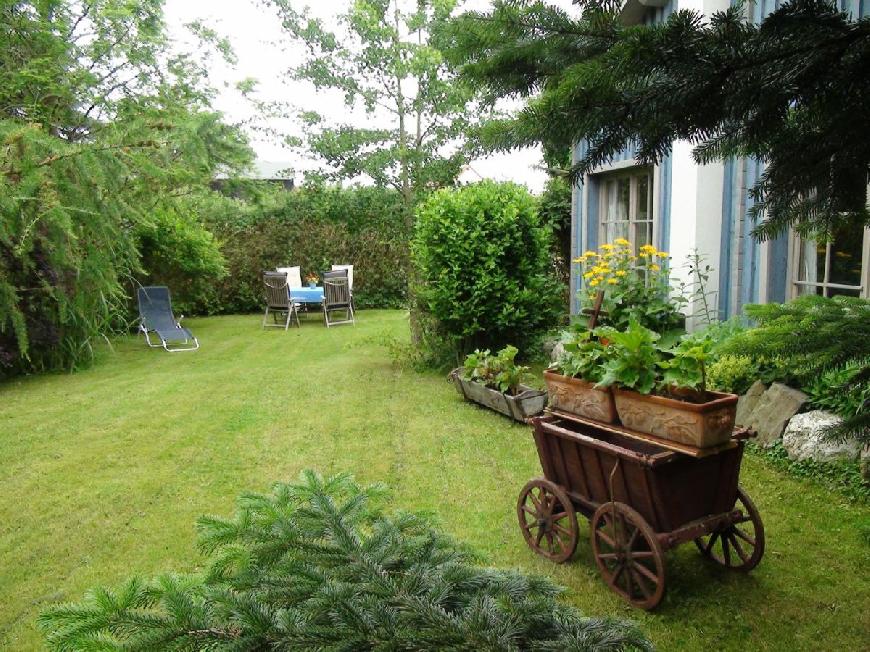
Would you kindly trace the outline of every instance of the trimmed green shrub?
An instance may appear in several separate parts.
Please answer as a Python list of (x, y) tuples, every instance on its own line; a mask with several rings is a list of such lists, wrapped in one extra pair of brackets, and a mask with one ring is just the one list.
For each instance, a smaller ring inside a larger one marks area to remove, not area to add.
[(421, 308), (435, 319), (453, 353), (460, 354), (476, 349), (500, 349), (510, 342), (522, 349), (536, 335), (553, 326), (564, 310), (560, 300), (560, 288), (551, 271), (549, 230), (541, 224), (535, 198), (524, 188), (515, 184), (486, 181), (454, 190), (446, 189), (435, 192), (418, 208), (413, 254), (419, 278), (418, 299)]
[(207, 517), (199, 519), (200, 547), (211, 559), (204, 574), (184, 577), (169, 575), (149, 582), (133, 579), (116, 591), (96, 589), (81, 603), (49, 607), (39, 619), (50, 649), (201, 650), (559, 650), (652, 650), (652, 646), (632, 624), (620, 620), (588, 618), (556, 599), (560, 590), (546, 578), (475, 566), (471, 554), (420, 516), (406, 513), (385, 516), (372, 501), (380, 492), (378, 487), (360, 487), (346, 474), (325, 479), (307, 470), (296, 484), (277, 484), (270, 495), (242, 495), (234, 519)]

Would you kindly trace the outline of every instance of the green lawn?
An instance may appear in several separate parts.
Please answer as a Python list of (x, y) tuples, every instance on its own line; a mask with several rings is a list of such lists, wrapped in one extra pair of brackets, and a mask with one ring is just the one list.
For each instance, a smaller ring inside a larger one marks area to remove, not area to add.
[(197, 353), (170, 354), (146, 348), (140, 339), (123, 339), (91, 369), (71, 375), (48, 375), (0, 385), (0, 649), (39, 649), (35, 617), (46, 604), (79, 598), (90, 585), (116, 583), (130, 575), (196, 569), (201, 560), (194, 548), (194, 520), (202, 513), (228, 514), (239, 492), (265, 489), (275, 480), (293, 478), (306, 466), (328, 473), (348, 469), (362, 480), (388, 483), (395, 506), (437, 512), (444, 527), (479, 550), (491, 563), (545, 574), (569, 588), (565, 598), (589, 614), (636, 618), (661, 650), (866, 650), (870, 623), (870, 546), (860, 538), (859, 525), (870, 517), (868, 507), (852, 505), (815, 485), (782, 475), (754, 457), (745, 460), (742, 480), (766, 520), (768, 547), (763, 563), (749, 576), (730, 574), (703, 561), (692, 545), (668, 553), (668, 594), (658, 611), (648, 614), (632, 610), (603, 586), (591, 558), (586, 522), (581, 522), (581, 541), (573, 561), (561, 567), (533, 555), (520, 537), (514, 510), (518, 489), (540, 471), (529, 429), (463, 402), (442, 375), (414, 373), (394, 366), (377, 342), (384, 334), (406, 337), (408, 316), (404, 312), (361, 312), (358, 325), (325, 329), (311, 316), (301, 329), (261, 331), (257, 315), (188, 320), (203, 345)]

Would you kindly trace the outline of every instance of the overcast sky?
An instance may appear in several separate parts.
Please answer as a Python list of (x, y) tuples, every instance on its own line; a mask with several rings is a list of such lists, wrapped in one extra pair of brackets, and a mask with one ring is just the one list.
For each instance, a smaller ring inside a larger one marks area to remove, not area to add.
[[(347, 118), (341, 95), (315, 90), (311, 85), (286, 79), (284, 73), (302, 59), (301, 50), (290, 45), (274, 12), (255, 0), (166, 0), (165, 13), (171, 33), (180, 43), (180, 48), (188, 45), (182, 25), (198, 19), (230, 39), (238, 59), (234, 68), (216, 60), (210, 71), (212, 82), (220, 91), (215, 104), (232, 122), (250, 122), (274, 131), (299, 135), (290, 122), (277, 120), (267, 121), (258, 120), (250, 104), (234, 87), (238, 81), (250, 77), (258, 80), (258, 97), (263, 100), (288, 101), (301, 108), (314, 110), (336, 121), (346, 122)], [(474, 161), (462, 177), (464, 181), (472, 181), (480, 177), (514, 181), (525, 184), (534, 192), (539, 192), (546, 178), (543, 172), (534, 168), (542, 160), (539, 149), (535, 148)], [(297, 182), (301, 182), (304, 171), (318, 165), (281, 144), (281, 136), (250, 130), (251, 141), (259, 159), (272, 162), (285, 162), (297, 170)], [(313, 4), (312, 12), (330, 24), (335, 14), (342, 13), (350, 0), (321, 0)], [(470, 9), (479, 9), (488, 7), (488, 0), (468, 0), (463, 7)], [(553, 0), (555, 5), (570, 6), (570, 0)], [(312, 3), (300, 0), (300, 7)]]

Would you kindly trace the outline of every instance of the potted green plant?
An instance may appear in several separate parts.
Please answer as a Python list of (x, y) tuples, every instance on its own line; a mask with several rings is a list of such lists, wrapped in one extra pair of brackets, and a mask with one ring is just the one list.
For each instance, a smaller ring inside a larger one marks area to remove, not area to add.
[(455, 385), (464, 398), (494, 410), (521, 422), (541, 412), (546, 405), (547, 393), (522, 384), (522, 379), (528, 372), (528, 368), (516, 364), (515, 359), (518, 352), (517, 348), (509, 345), (494, 355), (488, 350), (476, 350), (465, 358), (463, 367), (453, 370), (450, 376)]
[(653, 328), (662, 333), (685, 332), (685, 317), (678, 308), (688, 301), (681, 293), (673, 291), (670, 278), (668, 253), (648, 244), (640, 246), (636, 255), (631, 243), (623, 238), (616, 238), (613, 243), (602, 244), (597, 251), (587, 251), (572, 261), (579, 265), (583, 281), (583, 288), (578, 292), (582, 313), (590, 314), (599, 293), (603, 293), (599, 306), (598, 323), (622, 330), (626, 328), (631, 317), (637, 318), (642, 325)]
[(578, 325), (572, 330), (564, 333), (561, 341), (564, 351), (559, 357), (544, 373), (549, 399), (549, 405), (553, 409), (606, 423), (615, 423), (617, 416), (613, 395), (609, 387), (598, 386), (604, 375), (604, 365), (607, 355), (607, 347), (589, 330)]
[(627, 329), (623, 331), (607, 327), (598, 329), (599, 336), (608, 338), (610, 344), (601, 385), (612, 386), (617, 413), (622, 424), (628, 429), (699, 448), (716, 446), (726, 442), (731, 437), (736, 413), (737, 396), (706, 390), (705, 363), (709, 350), (709, 342), (687, 336), (673, 349), (662, 349), (658, 347), (659, 335), (632, 318)]

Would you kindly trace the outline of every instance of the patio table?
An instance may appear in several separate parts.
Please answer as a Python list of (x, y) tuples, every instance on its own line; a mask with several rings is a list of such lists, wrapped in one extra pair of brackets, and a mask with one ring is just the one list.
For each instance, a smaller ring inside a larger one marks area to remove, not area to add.
[(324, 291), (322, 286), (315, 286), (317, 287), (289, 288), (289, 294), (293, 301), (297, 303), (314, 304), (322, 303), (324, 298)]

